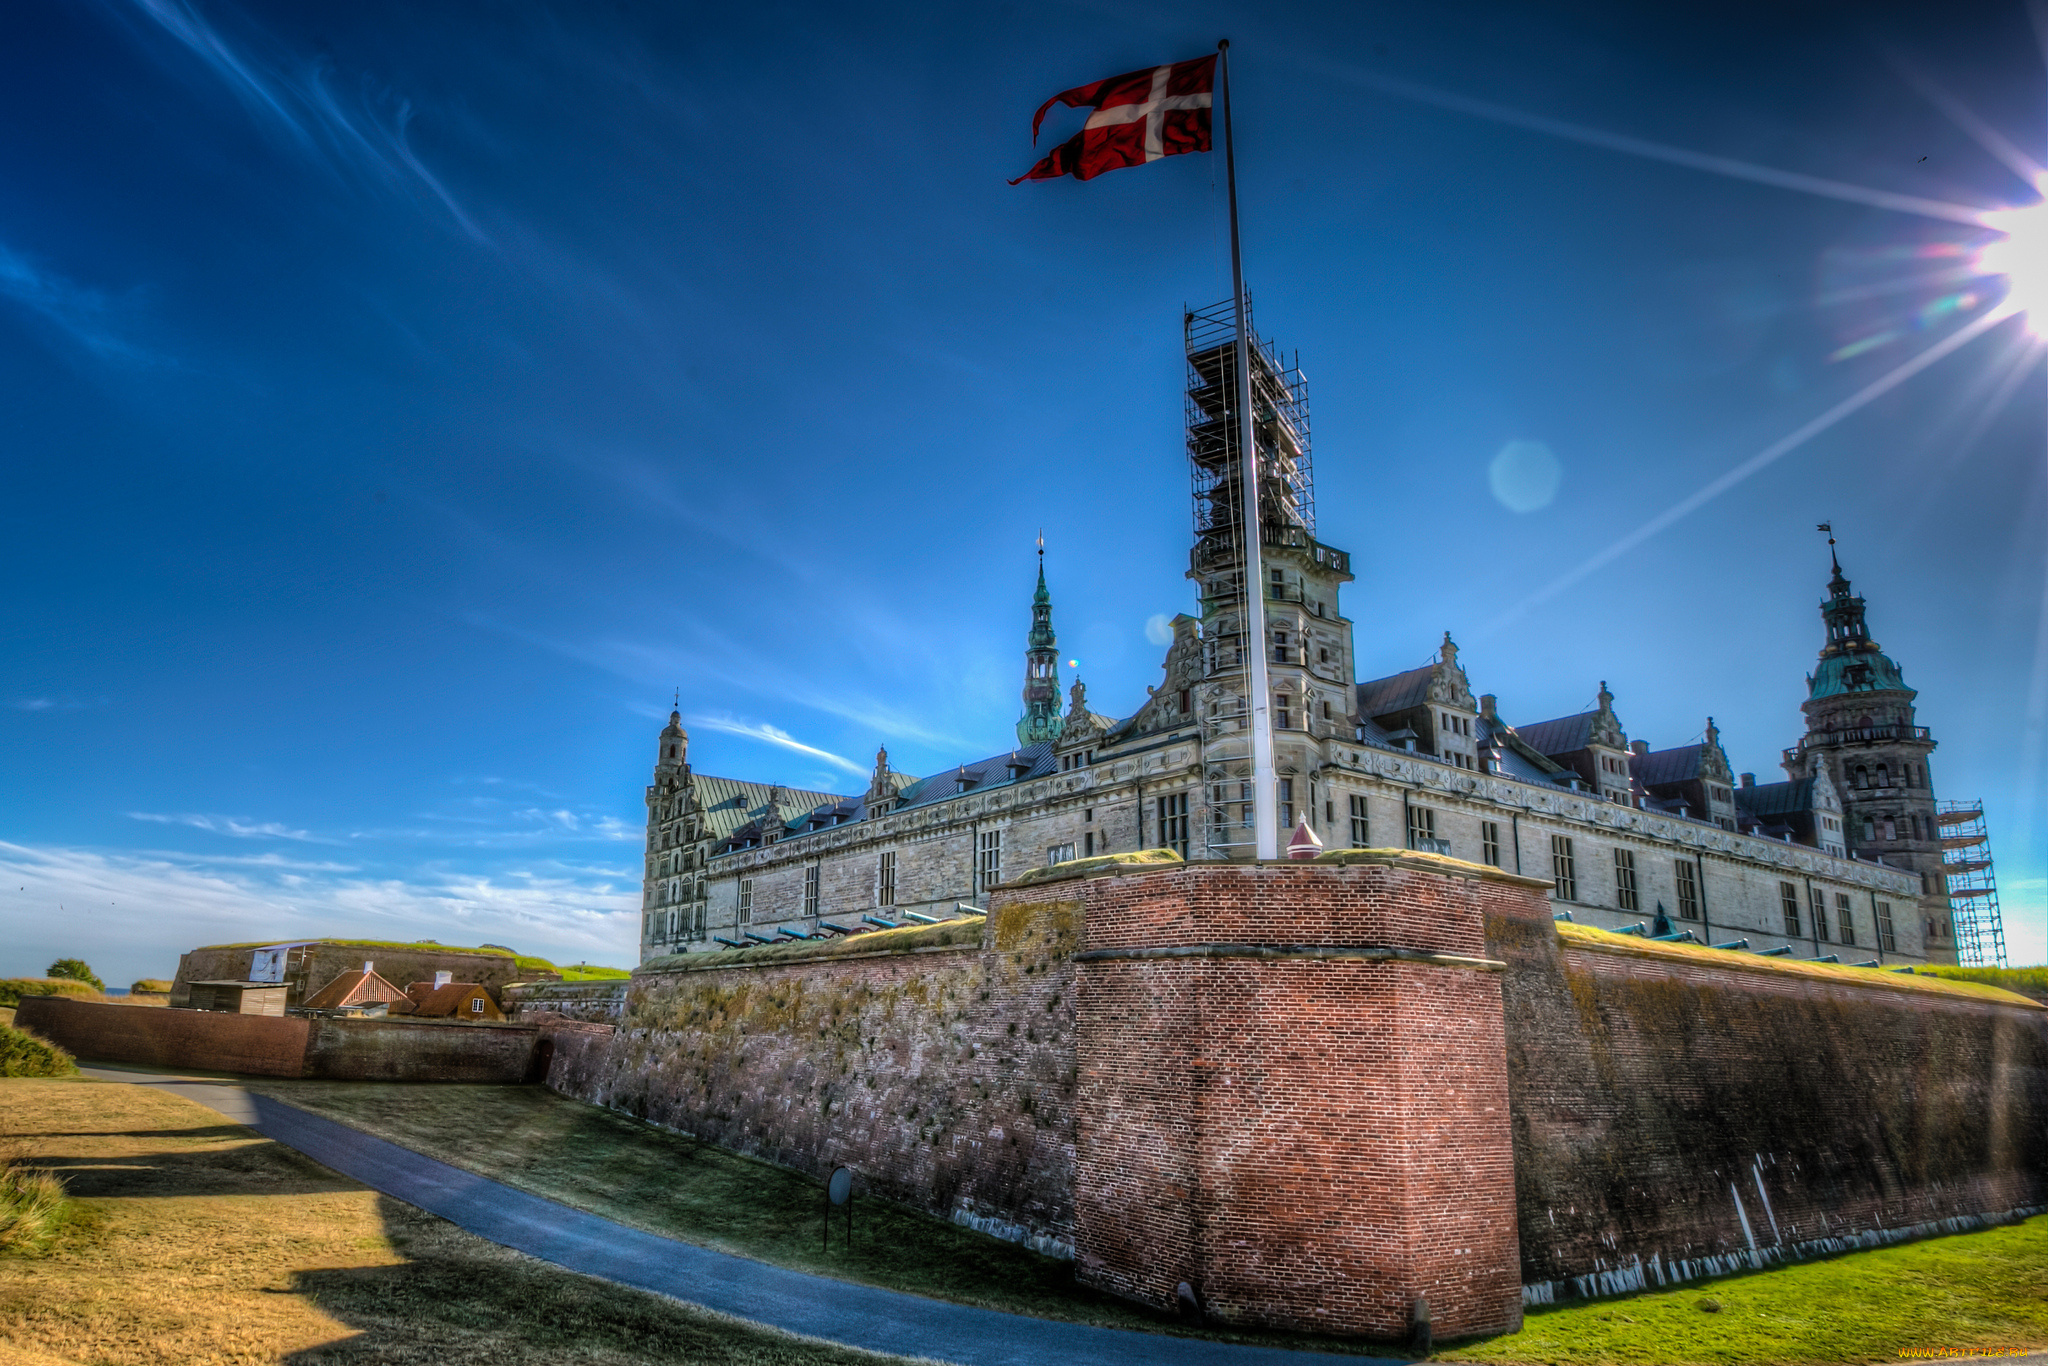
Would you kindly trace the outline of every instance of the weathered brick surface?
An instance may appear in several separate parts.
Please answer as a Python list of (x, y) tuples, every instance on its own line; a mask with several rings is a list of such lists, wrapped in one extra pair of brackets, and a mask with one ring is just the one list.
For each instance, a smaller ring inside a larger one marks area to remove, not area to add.
[(636, 973), (616, 1034), (554, 1032), (548, 1084), (561, 1091), (814, 1174), (848, 1164), (876, 1194), (1060, 1251), (1072, 1240), (1073, 946), (1079, 907), (1070, 898), (992, 914), (982, 945), (875, 957), (810, 959), (760, 966)]
[[(1305, 959), (1160, 958), (1082, 962), (1078, 986), (1077, 1264), (1085, 1280), (1164, 1308), (1186, 1280), (1224, 1320), (1392, 1338), (1406, 1333), (1413, 1297), (1427, 1295), (1439, 1335), (1511, 1328), (1521, 1317), (1500, 977), (1465, 967)], [(1405, 867), (1194, 867), (1084, 883), (1086, 949), (1135, 949), (1204, 944), (1388, 946), (1475, 957), (1484, 944), (1483, 883)], [(1540, 892), (1507, 889), (1541, 905)]]
[(527, 1081), (540, 1031), (536, 1025), (435, 1023), (394, 1018), (342, 1019), (312, 1019), (304, 1059), (304, 1076), (339, 1080), (432, 1081), (514, 1084)]
[(1505, 984), (1523, 1281), (1537, 1283), (1683, 1260), (1763, 1249), (1970, 1214), (1993, 1213), (2048, 1201), (2048, 1012), (1775, 972), (1736, 958), (1723, 967), (1562, 945), (1546, 918), (1496, 913), (1488, 923), (1491, 952), (1514, 963)]
[(172, 1068), (198, 1068), (266, 1076), (297, 1077), (302, 1075), (310, 1023), (305, 1019), (243, 1015), (179, 1009), (146, 1008), (45, 997), (23, 998), (16, 1015), (16, 1024), (58, 1044), (82, 1059)]
[(398, 1019), (277, 1018), (180, 1009), (156, 1009), (39, 997), (23, 999), (16, 1022), (87, 1060), (270, 1076), (389, 1081), (450, 1081), (516, 1083), (527, 1080), (539, 1035), (537, 1026), (436, 1024)]

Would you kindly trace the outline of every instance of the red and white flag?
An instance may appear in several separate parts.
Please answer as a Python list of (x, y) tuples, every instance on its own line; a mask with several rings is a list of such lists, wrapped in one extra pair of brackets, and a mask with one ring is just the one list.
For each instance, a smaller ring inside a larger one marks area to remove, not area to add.
[(1080, 133), (1053, 150), (1014, 183), (1071, 175), (1083, 181), (1110, 170), (1143, 164), (1173, 154), (1211, 151), (1211, 117), (1217, 57), (1211, 56), (1120, 75), (1062, 92), (1045, 102), (1033, 120), (1034, 144), (1047, 111), (1056, 103), (1095, 109)]

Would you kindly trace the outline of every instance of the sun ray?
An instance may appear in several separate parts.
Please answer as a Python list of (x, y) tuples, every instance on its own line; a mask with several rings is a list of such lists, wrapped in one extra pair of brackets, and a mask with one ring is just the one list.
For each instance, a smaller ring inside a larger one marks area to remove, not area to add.
[(2048, 169), (1983, 120), (1951, 93), (1912, 63), (1901, 53), (1886, 49), (1885, 56), (1894, 69), (1910, 86), (1990, 155), (2008, 168), (2030, 188), (2039, 191)]
[(1490, 634), (1574, 585), (1869, 404), (2016, 313), (2015, 309), (2003, 307), (1984, 313), (1843, 400), (1622, 537), (1486, 624), (1482, 632)]
[(1898, 212), (1982, 227), (1984, 209), (1921, 197), (1895, 193), (1699, 152), (1539, 115), (1333, 62), (1310, 58), (1303, 61), (1331, 76), (1391, 96), (1591, 146), (1739, 180)]

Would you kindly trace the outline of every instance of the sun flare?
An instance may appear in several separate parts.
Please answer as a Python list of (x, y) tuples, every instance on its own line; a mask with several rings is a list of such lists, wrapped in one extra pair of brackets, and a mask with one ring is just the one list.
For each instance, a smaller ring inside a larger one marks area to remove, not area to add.
[(2038, 336), (2048, 329), (2048, 198), (2039, 203), (2016, 209), (1991, 211), (1981, 215), (1984, 225), (2003, 235), (1979, 249), (1973, 265), (1980, 274), (2002, 276), (2007, 282), (2006, 310), (2026, 313), (2028, 330)]

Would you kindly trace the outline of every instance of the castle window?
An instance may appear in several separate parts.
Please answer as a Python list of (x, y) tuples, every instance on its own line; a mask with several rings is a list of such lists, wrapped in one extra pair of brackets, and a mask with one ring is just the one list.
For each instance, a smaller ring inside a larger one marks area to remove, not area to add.
[(1551, 840), (1553, 868), (1554, 893), (1558, 898), (1569, 901), (1576, 901), (1575, 857), (1572, 838), (1561, 835), (1552, 835)]
[(1783, 917), (1784, 933), (1790, 937), (1799, 937), (1802, 933), (1798, 892), (1796, 885), (1788, 881), (1780, 881), (1781, 912)]
[(1326, 698), (1321, 704), (1322, 718), (1327, 721), (1331, 719), (1330, 702)]
[(1493, 821), (1481, 821), (1482, 857), (1484, 862), (1495, 867), (1501, 866), (1501, 856), (1500, 833), (1498, 823)]
[(1191, 693), (1189, 689), (1181, 689), (1179, 693), (1179, 710), (1181, 714), (1188, 715), (1192, 713), (1191, 700)]
[(1319, 663), (1326, 664), (1330, 663), (1330, 656), (1328, 648), (1320, 648), (1318, 652), (1319, 658)]
[(1277, 783), (1277, 797), (1279, 808), (1279, 819), (1278, 823), (1283, 834), (1292, 829), (1295, 823), (1293, 795), (1293, 782), (1291, 778), (1278, 778)]
[(1096, 851), (1095, 846), (1096, 836), (1094, 830), (1084, 832), (1084, 857), (1093, 857)]
[(1002, 880), (1002, 830), (982, 831), (979, 836), (976, 854), (976, 870), (979, 887), (984, 889), (999, 884)]
[(1367, 798), (1361, 794), (1353, 794), (1348, 797), (1351, 847), (1363, 848), (1370, 846), (1370, 831)]
[(1280, 663), (1290, 663), (1289, 633), (1283, 629), (1276, 629), (1273, 633), (1273, 661)]
[(1890, 902), (1879, 900), (1874, 902), (1879, 947), (1882, 951), (1897, 952), (1895, 933)]
[(803, 903), (805, 916), (812, 919), (820, 914), (820, 865), (812, 864), (805, 868)]
[(1700, 902), (1697, 870), (1691, 860), (1681, 859), (1675, 862), (1674, 867), (1678, 906), (1680, 918), (1690, 920), (1700, 920)]
[(1863, 822), (1863, 841), (1872, 843), (1876, 838), (1876, 829), (1874, 819), (1866, 817)]
[(1854, 786), (1858, 788), (1866, 788), (1870, 787), (1868, 768), (1863, 765), (1857, 765), (1854, 770)]
[(1830, 937), (1825, 896), (1823, 892), (1809, 884), (1809, 902), (1813, 927), (1813, 936), (1817, 942), (1827, 941)]
[(1883, 764), (1878, 764), (1876, 772), (1876, 782), (1878, 787), (1885, 788), (1891, 785), (1888, 767)]
[(1639, 909), (1634, 851), (1617, 847), (1613, 852), (1616, 884), (1617, 909), (1633, 912)]
[(1047, 850), (1047, 865), (1052, 866), (1069, 861), (1073, 861), (1075, 854), (1075, 846), (1071, 843), (1049, 846)]
[(1277, 694), (1274, 701), (1275, 709), (1275, 726), (1279, 729), (1292, 729), (1291, 698), (1286, 694)]
[(751, 923), (754, 883), (752, 878), (744, 878), (739, 881), (737, 923), (743, 925)]
[(1839, 942), (1845, 945), (1853, 946), (1856, 942), (1853, 926), (1853, 920), (1850, 897), (1846, 894), (1837, 892), (1835, 896), (1836, 929)]
[(1425, 847), (1421, 842), (1426, 840), (1434, 844), (1436, 833), (1433, 809), (1417, 806), (1409, 806), (1407, 813), (1407, 826), (1408, 848), (1421, 849)]
[(877, 885), (877, 905), (882, 906), (890, 906), (895, 904), (896, 890), (896, 852), (891, 850), (882, 852), (879, 857)]
[(1891, 817), (1882, 818), (1881, 826), (1882, 838), (1887, 841), (1894, 841), (1898, 838), (1896, 821)]
[[(1190, 854), (1188, 799), (1186, 792), (1159, 797), (1157, 804), (1161, 846), (1171, 848), (1185, 859)], [(1067, 846), (1070, 854), (1072, 846)]]

